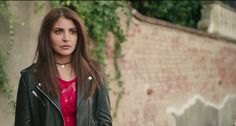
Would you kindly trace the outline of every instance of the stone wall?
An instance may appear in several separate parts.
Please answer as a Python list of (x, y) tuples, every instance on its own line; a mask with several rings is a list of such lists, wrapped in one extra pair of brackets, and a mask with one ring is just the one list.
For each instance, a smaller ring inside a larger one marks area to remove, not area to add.
[(198, 25), (199, 29), (205, 30), (205, 31), (215, 35), (224, 37), (228, 39), (231, 39), (236, 40), (235, 31), (236, 33), (236, 9), (224, 4), (220, 1), (206, 1), (208, 2), (204, 2), (203, 7), (201, 11), (201, 17), (202, 17), (201, 21), (199, 21)]

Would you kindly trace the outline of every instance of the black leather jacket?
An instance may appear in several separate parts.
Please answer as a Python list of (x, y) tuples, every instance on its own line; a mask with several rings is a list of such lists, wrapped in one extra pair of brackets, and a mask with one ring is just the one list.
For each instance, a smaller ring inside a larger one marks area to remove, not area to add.
[[(58, 98), (52, 97), (52, 95), (48, 93), (41, 89), (41, 84), (36, 81), (35, 74), (36, 70), (31, 66), (22, 71), (17, 94), (16, 106), (15, 117), (15, 126), (64, 126), (63, 121), (61, 110)], [(76, 126), (112, 126), (112, 121), (110, 111), (110, 104), (107, 89), (105, 85), (96, 88), (94, 95), (87, 100), (84, 100), (80, 94), (81, 93), (77, 93), (76, 114)]]

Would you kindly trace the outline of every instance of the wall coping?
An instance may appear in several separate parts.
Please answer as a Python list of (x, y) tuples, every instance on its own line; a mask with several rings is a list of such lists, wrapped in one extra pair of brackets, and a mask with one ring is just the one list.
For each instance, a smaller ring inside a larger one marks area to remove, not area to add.
[(235, 40), (228, 38), (215, 35), (208, 33), (207, 32), (196, 29), (195, 29), (188, 27), (183, 26), (174, 24), (160, 19), (158, 19), (151, 17), (145, 16), (143, 15), (134, 8), (130, 6), (128, 7), (131, 12), (133, 16), (134, 17), (139, 20), (143, 22), (145, 22), (151, 24), (158, 25), (170, 28), (175, 29), (197, 35), (207, 37), (218, 40), (222, 40), (228, 42), (236, 44), (236, 40)]
[(223, 7), (223, 8), (228, 9), (235, 12), (236, 14), (236, 9), (228, 5), (223, 3), (224, 2), (218, 1), (204, 1), (204, 4), (207, 4), (205, 5), (210, 4), (218, 4)]

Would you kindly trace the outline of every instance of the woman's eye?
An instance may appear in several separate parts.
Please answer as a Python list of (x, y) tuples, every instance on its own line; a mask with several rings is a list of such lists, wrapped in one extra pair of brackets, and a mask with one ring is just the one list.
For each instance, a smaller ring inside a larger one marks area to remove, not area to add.
[(70, 31), (72, 34), (76, 34), (77, 33), (76, 30), (72, 30)]
[(61, 34), (63, 32), (60, 30), (55, 30), (56, 35), (57, 34)]

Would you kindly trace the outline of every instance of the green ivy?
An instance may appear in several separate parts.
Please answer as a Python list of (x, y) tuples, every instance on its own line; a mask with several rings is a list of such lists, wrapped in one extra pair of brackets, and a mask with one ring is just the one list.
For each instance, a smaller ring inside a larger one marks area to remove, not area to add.
[[(13, 100), (12, 93), (12, 89), (8, 83), (8, 80), (6, 72), (4, 68), (5, 64), (6, 66), (6, 61), (7, 61), (9, 56), (11, 53), (12, 46), (14, 41), (14, 17), (12, 12), (10, 8), (10, 3), (7, 1), (0, 1), (0, 17), (2, 18), (6, 18), (7, 20), (8, 31), (9, 37), (9, 41), (6, 43), (4, 44), (8, 44), (7, 53), (2, 53), (5, 51), (0, 50), (0, 91), (4, 93), (8, 100), (8, 104), (12, 107), (12, 114), (14, 114), (15, 105), (15, 101)], [(6, 24), (2, 24), (2, 21), (0, 24), (0, 28)]]
[(7, 81), (7, 77), (6, 73), (4, 69), (5, 61), (3, 56), (2, 55), (1, 53), (0, 55), (0, 89), (4, 91), (3, 89)]
[[(5, 89), (7, 81), (7, 75), (4, 69), (6, 59), (5, 59), (3, 55), (3, 51), (0, 51), (0, 90), (5, 92), (6, 91)], [(2, 17), (7, 16), (5, 12), (6, 12), (7, 9), (8, 11), (8, 5), (6, 1), (0, 1), (0, 17)], [(0, 26), (4, 25), (2, 23), (1, 22)]]
[(6, 1), (0, 1), (0, 15), (1, 17), (4, 13), (4, 9), (6, 9), (7, 3)]
[(46, 8), (44, 8), (46, 4), (46, 2), (40, 1), (37, 2), (34, 2), (34, 10), (33, 10), (35, 14), (39, 14), (38, 15), (42, 12), (42, 10)]
[(12, 89), (9, 85), (8, 82), (9, 82), (7, 76), (6, 72), (5, 71), (4, 66), (6, 65), (6, 61), (7, 61), (5, 56), (1, 54), (0, 55), (0, 91), (4, 93), (4, 96), (8, 97), (7, 98), (8, 103), (12, 108), (12, 114), (14, 114), (15, 105), (15, 101), (13, 100), (12, 93), (13, 90)]
[(108, 33), (110, 32), (114, 34), (115, 40), (115, 46), (114, 44), (115, 49), (114, 54), (115, 56), (113, 57), (116, 74), (114, 80), (116, 80), (117, 81), (120, 88), (115, 107), (113, 117), (116, 117), (119, 104), (122, 97), (124, 93), (124, 87), (123, 82), (121, 78), (121, 74), (120, 69), (118, 63), (118, 59), (121, 55), (121, 45), (125, 40), (125, 38), (122, 30), (119, 23), (119, 18), (116, 14), (116, 10), (121, 7), (121, 9), (125, 7), (125, 2), (123, 1), (53, 1), (52, 4), (54, 7), (58, 7), (65, 6), (70, 8), (78, 13), (88, 29), (87, 30), (89, 34), (90, 40), (91, 38), (94, 46), (96, 47), (91, 49), (92, 54), (95, 54), (97, 59), (101, 64), (105, 65), (104, 61), (105, 59), (105, 52), (106, 38), (108, 37)]

